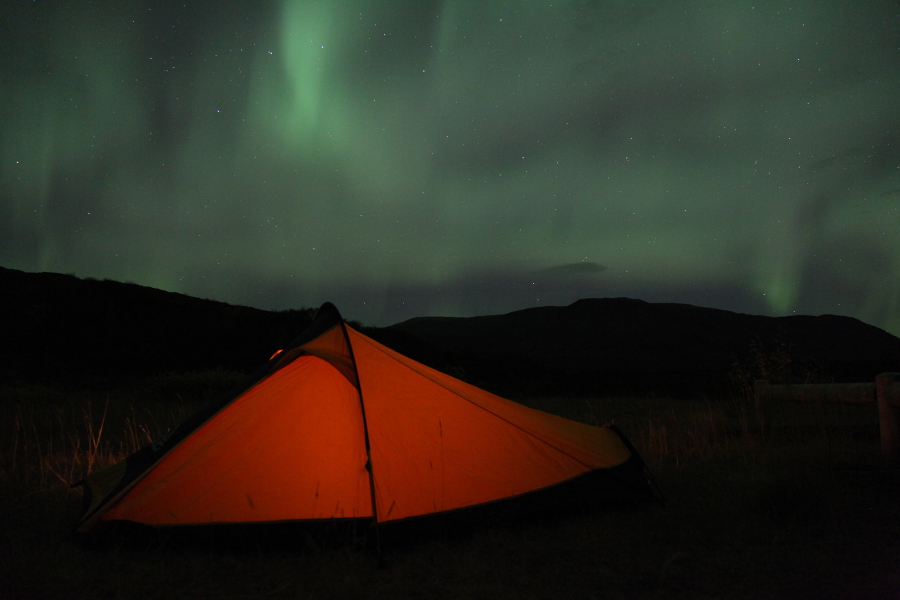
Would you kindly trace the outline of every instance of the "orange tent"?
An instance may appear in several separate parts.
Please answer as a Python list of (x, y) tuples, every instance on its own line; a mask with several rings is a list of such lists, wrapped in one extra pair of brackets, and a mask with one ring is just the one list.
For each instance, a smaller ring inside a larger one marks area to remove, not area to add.
[(368, 518), (383, 522), (477, 505), (542, 489), (598, 470), (648, 490), (642, 459), (615, 428), (594, 427), (537, 411), (499, 397), (400, 355), (348, 326), (333, 305), (325, 304), (304, 334), (255, 373), (240, 392), (204, 408), (166, 435), (123, 461), (88, 476), (85, 481), (88, 507), (78, 531), (88, 531), (102, 521), (127, 520), (154, 526), (285, 521), (340, 518)]

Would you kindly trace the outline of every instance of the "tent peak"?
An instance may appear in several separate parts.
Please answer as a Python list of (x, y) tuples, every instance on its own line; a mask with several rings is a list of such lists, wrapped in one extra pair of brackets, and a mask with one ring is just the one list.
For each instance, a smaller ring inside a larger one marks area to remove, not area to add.
[(329, 302), (325, 302), (318, 310), (312, 322), (301, 334), (283, 349), (285, 352), (304, 344), (318, 337), (333, 327), (344, 322), (343, 318), (335, 305)]
[(314, 320), (317, 320), (321, 318), (326, 319), (330, 321), (339, 322), (343, 321), (343, 318), (335, 305), (330, 302), (325, 302), (320, 307), (316, 313)]

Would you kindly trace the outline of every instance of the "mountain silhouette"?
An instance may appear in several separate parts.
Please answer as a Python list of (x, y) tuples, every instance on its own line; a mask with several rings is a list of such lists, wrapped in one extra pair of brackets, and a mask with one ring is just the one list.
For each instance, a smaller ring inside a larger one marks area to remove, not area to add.
[[(683, 395), (732, 393), (761, 376), (776, 382), (873, 381), (877, 373), (900, 369), (900, 338), (853, 318), (833, 315), (766, 317), (680, 304), (651, 303), (627, 298), (582, 299), (566, 307), (537, 307), (500, 315), (472, 317), (419, 317), (384, 328), (361, 327), (367, 335), (414, 359), (505, 396), (646, 394)], [(182, 295), (133, 284), (50, 273), (29, 273), (0, 267), (0, 310), (3, 334), (0, 338), (0, 374), (4, 380), (72, 385), (103, 385), (135, 380), (163, 372), (220, 369), (250, 372), (302, 332), (311, 321), (316, 309), (267, 311)]]
[(66, 384), (81, 384), (125, 381), (171, 371), (223, 369), (249, 372), (267, 360), (273, 352), (285, 345), (310, 323), (314, 309), (274, 312), (201, 299), (133, 284), (107, 280), (81, 279), (74, 276), (49, 273), (32, 273), (0, 268), (0, 306), (3, 334), (0, 338), (0, 371), (6, 380), (35, 381)]
[(750, 315), (683, 304), (652, 303), (626, 298), (582, 299), (568, 306), (531, 308), (502, 315), (464, 318), (436, 317), (415, 318), (387, 328), (410, 335), (446, 361), (445, 368), (454, 368), (482, 385), (512, 394), (524, 392), (537, 395), (576, 395), (654, 393), (695, 394), (699, 392), (724, 393), (749, 384), (757, 377), (785, 383), (873, 381), (877, 373), (900, 369), (900, 339), (880, 329), (850, 317), (830, 315), (773, 317)]

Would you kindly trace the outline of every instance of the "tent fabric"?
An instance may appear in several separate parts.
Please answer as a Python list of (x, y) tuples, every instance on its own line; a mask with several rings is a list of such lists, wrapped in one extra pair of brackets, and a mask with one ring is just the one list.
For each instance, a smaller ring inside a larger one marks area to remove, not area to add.
[(101, 521), (127, 520), (155, 526), (307, 520), (341, 518), (368, 518), (383, 522), (468, 507), (533, 492), (592, 472), (643, 462), (617, 430), (574, 422), (511, 402), (403, 356), (346, 325), (333, 305), (325, 304), (304, 334), (260, 369), (240, 390), (196, 413), (168, 435), (117, 464), (86, 477), (87, 509), (78, 530), (88, 531)]
[(592, 470), (623, 463), (631, 454), (613, 430), (573, 422), (508, 401), (402, 356), (351, 329), (347, 329), (357, 360), (372, 449), (372, 462), (379, 522), (474, 505), (543, 488)]
[(246, 522), (337, 517), (363, 517), (373, 515), (357, 390), (329, 363), (315, 356), (301, 356), (241, 397), (174, 449), (104, 515), (104, 519), (122, 519), (157, 525), (214, 522)]

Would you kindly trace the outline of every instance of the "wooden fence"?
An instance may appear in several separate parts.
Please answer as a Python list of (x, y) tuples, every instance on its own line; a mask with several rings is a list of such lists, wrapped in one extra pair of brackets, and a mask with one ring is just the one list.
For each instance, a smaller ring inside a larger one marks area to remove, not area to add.
[(755, 380), (754, 385), (755, 402), (763, 429), (767, 427), (767, 408), (771, 403), (781, 401), (806, 402), (828, 402), (858, 404), (877, 404), (880, 424), (880, 434), (882, 453), (885, 458), (891, 460), (900, 460), (900, 373), (891, 372), (878, 375), (874, 383), (822, 384), (794, 384), (770, 385), (767, 380)]

